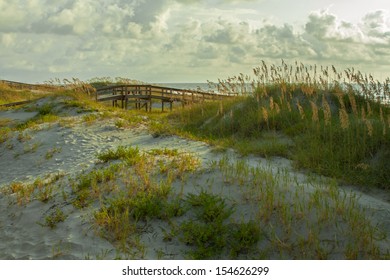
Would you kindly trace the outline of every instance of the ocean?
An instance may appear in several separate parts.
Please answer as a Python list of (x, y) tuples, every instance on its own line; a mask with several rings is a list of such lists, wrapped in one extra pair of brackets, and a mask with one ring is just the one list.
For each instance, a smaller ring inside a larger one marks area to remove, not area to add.
[(186, 89), (197, 90), (206, 91), (210, 90), (208, 83), (156, 83), (156, 85), (158, 85), (166, 87), (181, 89)]

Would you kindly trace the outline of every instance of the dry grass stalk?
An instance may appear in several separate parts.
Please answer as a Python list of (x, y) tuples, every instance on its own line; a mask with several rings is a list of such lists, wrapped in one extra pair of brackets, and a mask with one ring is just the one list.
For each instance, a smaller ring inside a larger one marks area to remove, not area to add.
[(351, 103), (352, 110), (355, 116), (358, 116), (358, 112), (355, 96), (353, 94), (349, 93), (348, 95), (350, 103)]
[(324, 95), (323, 94), (322, 101), (322, 106), (324, 113), (324, 117), (325, 125), (329, 125), (331, 121), (331, 109), (329, 104), (326, 99)]
[(298, 100), (297, 105), (298, 109), (302, 120), (303, 119), (305, 118), (305, 114), (303, 108), (300, 104)]
[(302, 91), (305, 95), (310, 96), (314, 93), (314, 88), (310, 86), (306, 85), (302, 85), (301, 88)]
[(343, 98), (343, 94), (339, 92), (337, 92), (335, 93), (339, 101), (341, 108), (341, 109), (345, 109), (346, 108), (345, 105)]
[(281, 88), (282, 96), (284, 96), (287, 92), (287, 87), (285, 83), (283, 83), (281, 84)]
[(362, 120), (366, 120), (366, 114), (365, 109), (363, 106), (361, 109), (361, 116)]
[(370, 116), (372, 115), (372, 110), (370, 105), (368, 101), (366, 102), (367, 106), (367, 115)]
[(217, 114), (218, 116), (222, 116), (224, 112), (223, 105), (223, 104), (221, 101), (220, 104), (219, 109)]
[(373, 134), (373, 127), (371, 122), (367, 119), (365, 119), (365, 123), (367, 128), (368, 134), (371, 138)]
[(279, 105), (277, 105), (279, 104), (275, 102), (274, 105), (276, 113), (279, 114), (281, 110)]
[(319, 121), (318, 112), (318, 108), (316, 104), (312, 101), (310, 101), (311, 106), (312, 110), (312, 120), (313, 122), (317, 122)]
[(274, 109), (274, 101), (272, 95), (270, 98), (270, 110), (273, 111)]
[(346, 112), (345, 108), (341, 108), (343, 109), (339, 109), (339, 114), (340, 122), (342, 129), (348, 129), (349, 125), (349, 120), (347, 110)]
[(263, 118), (267, 123), (268, 125), (268, 120), (269, 118), (267, 109), (264, 107), (262, 107), (262, 114)]

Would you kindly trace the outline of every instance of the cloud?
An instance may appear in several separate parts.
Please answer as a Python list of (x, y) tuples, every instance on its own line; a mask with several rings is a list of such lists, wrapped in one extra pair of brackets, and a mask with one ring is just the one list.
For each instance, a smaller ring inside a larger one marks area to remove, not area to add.
[(368, 42), (370, 42), (370, 39), (376, 42), (380, 42), (384, 44), (390, 44), (390, 12), (382, 10), (377, 11), (368, 13), (362, 20), (361, 29), (364, 33), (368, 39)]
[(390, 17), (389, 12), (382, 10), (367, 13), (357, 25), (340, 20), (336, 15), (331, 14), (327, 11), (315, 12), (309, 15), (309, 20), (305, 26), (306, 34), (314, 37), (320, 40), (327, 41), (347, 41), (368, 44), (375, 44), (379, 43), (388, 44), (390, 43)]
[(364, 63), (366, 67), (388, 67), (387, 62), (390, 58), (390, 16), (388, 11), (382, 10), (368, 12), (357, 22), (349, 22), (326, 10), (313, 12), (307, 15), (302, 26), (289, 23), (277, 24), (271, 20), (264, 20), (260, 10), (250, 8), (249, 3), (244, 10), (240, 3), (248, 3), (257, 1), (199, 0), (163, 0), (159, 1), (145, 0), (18, 0), (10, 1), (0, 0), (0, 57), (2, 62), (0, 73), (13, 73), (31, 71), (31, 75), (43, 74), (47, 80), (52, 75), (79, 75), (81, 79), (97, 75), (108, 76), (120, 76), (129, 75), (133, 78), (150, 81), (166, 79), (173, 80), (198, 79), (206, 80), (229, 75), (248, 70), (262, 59), (274, 61), (285, 59), (324, 63), (336, 61), (343, 65)]
[(238, 42), (241, 33), (237, 30), (241, 27), (231, 23), (223, 20), (219, 20), (218, 22), (207, 23), (207, 24), (203, 26), (204, 37), (203, 37), (206, 42), (221, 44), (233, 44)]

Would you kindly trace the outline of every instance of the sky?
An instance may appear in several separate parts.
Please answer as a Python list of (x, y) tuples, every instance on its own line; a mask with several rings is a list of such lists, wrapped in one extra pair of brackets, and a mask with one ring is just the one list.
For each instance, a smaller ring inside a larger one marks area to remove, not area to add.
[(305, 64), (332, 65), (341, 70), (350, 67), (372, 74), (380, 80), (390, 76), (390, 0), (192, 0), (0, 0), (0, 79), (37, 83), (56, 78), (76, 78), (87, 80), (96, 77), (121, 77), (150, 82), (204, 82), (227, 78), (241, 73), (248, 74), (263, 61), (280, 65), (282, 59), (291, 64), (297, 61)]

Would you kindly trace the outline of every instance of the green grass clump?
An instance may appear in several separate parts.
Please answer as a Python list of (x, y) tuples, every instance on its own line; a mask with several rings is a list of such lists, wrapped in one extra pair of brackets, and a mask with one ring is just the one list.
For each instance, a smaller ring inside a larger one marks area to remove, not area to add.
[(38, 108), (38, 114), (41, 116), (50, 115), (48, 114), (53, 114), (53, 104), (49, 103), (46, 103), (44, 104)]
[(110, 149), (104, 152), (98, 154), (97, 157), (100, 161), (105, 162), (111, 161), (114, 160), (123, 160), (131, 164), (139, 160), (140, 154), (140, 152), (138, 148), (119, 146), (116, 150)]
[(256, 252), (256, 245), (262, 236), (259, 227), (254, 222), (242, 223), (231, 223), (229, 220), (230, 216), (234, 213), (234, 209), (229, 206), (224, 199), (219, 196), (208, 193), (202, 190), (198, 195), (192, 194), (188, 195), (186, 201), (194, 210), (195, 214), (195, 218), (182, 223), (180, 227), (181, 233), (180, 240), (192, 248), (187, 254), (191, 259), (209, 259), (222, 257), (223, 254), (228, 254), (233, 258), (237, 258), (243, 254), (247, 255), (252, 252)]
[(164, 148), (162, 149), (152, 149), (148, 151), (148, 154), (155, 156), (169, 156), (174, 157), (179, 155), (179, 151), (176, 149), (172, 149)]
[(193, 207), (195, 207), (197, 219), (201, 220), (207, 223), (211, 223), (215, 222), (217, 223), (221, 223), (225, 220), (230, 217), (233, 212), (234, 212), (232, 208), (228, 208), (225, 200), (218, 196), (210, 194), (202, 190), (198, 195), (189, 194), (186, 201)]
[(55, 155), (53, 154), (60, 153), (62, 149), (61, 147), (54, 147), (56, 148), (52, 148), (47, 151), (45, 155), (45, 159), (49, 160), (50, 159)]
[(63, 222), (65, 221), (67, 216), (65, 214), (60, 208), (56, 207), (55, 210), (50, 215), (46, 216), (44, 225), (49, 227), (52, 229), (56, 228), (58, 223)]
[(115, 244), (121, 252), (130, 253), (138, 253), (142, 252), (142, 244), (137, 240), (144, 230), (146, 223), (151, 220), (156, 219), (168, 221), (174, 217), (182, 216), (186, 211), (181, 200), (177, 197), (170, 195), (171, 189), (171, 185), (169, 180), (164, 180), (159, 183), (154, 183), (145, 185), (141, 180), (134, 180), (131, 185), (113, 196), (104, 199), (100, 208), (94, 214), (95, 225), (96, 223), (102, 236)]
[[(121, 171), (121, 165), (117, 164), (112, 164), (105, 168), (91, 171), (87, 173), (83, 173), (73, 180), (72, 181), (72, 189), (75, 196), (73, 200), (73, 205), (78, 208), (84, 208), (90, 205), (90, 203), (100, 196), (105, 192), (110, 192), (114, 186), (108, 183), (115, 182), (117, 174)], [(100, 186), (101, 182), (105, 184), (104, 186)]]

